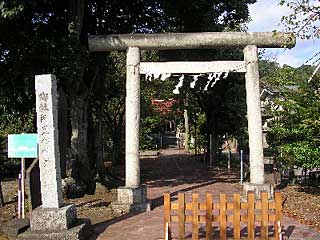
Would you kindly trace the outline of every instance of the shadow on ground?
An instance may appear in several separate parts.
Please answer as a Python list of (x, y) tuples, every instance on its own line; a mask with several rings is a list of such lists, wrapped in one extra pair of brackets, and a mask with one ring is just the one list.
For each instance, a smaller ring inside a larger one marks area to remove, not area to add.
[[(217, 183), (235, 183), (239, 181), (238, 176), (230, 173), (225, 169), (213, 168), (208, 167), (207, 165), (193, 155), (187, 154), (173, 154), (169, 155), (161, 155), (157, 158), (147, 158), (141, 159), (141, 175), (142, 183), (147, 185), (149, 191), (160, 188), (165, 188), (169, 190), (173, 201), (175, 200), (179, 192), (187, 192), (195, 190)], [(125, 220), (139, 214), (125, 214), (119, 217), (93, 225), (94, 231), (95, 233), (92, 239), (95, 239), (111, 225)], [(156, 196), (151, 198), (152, 209), (159, 207), (163, 205), (163, 192), (160, 191)]]

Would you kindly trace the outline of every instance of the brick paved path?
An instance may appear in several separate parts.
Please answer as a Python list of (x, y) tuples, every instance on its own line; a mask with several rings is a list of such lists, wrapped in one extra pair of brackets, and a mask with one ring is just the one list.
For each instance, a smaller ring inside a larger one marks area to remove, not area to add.
[[(177, 195), (177, 191), (183, 191), (188, 193), (197, 192), (203, 195), (206, 191), (210, 191), (216, 194), (222, 193), (231, 194), (239, 191), (236, 186), (238, 179), (236, 175), (230, 175), (226, 172), (210, 169), (200, 161), (191, 158), (181, 150), (168, 149), (163, 151), (159, 159), (149, 159), (142, 161), (141, 166), (142, 180), (148, 187), (148, 199), (152, 199), (152, 206), (155, 208), (150, 212), (142, 213), (134, 216), (127, 214), (111, 221), (95, 224), (94, 229), (98, 240), (157, 240), (163, 238), (163, 211), (162, 200), (163, 192), (170, 191), (173, 200)], [(311, 228), (301, 224), (290, 218), (284, 216), (283, 223), (283, 231), (284, 239), (290, 239), (294, 240), (307, 239), (313, 240), (320, 239), (320, 234)], [(187, 239), (191, 239), (191, 235), (187, 235)], [(173, 231), (173, 237), (178, 235)], [(189, 231), (187, 226), (186, 231)]]

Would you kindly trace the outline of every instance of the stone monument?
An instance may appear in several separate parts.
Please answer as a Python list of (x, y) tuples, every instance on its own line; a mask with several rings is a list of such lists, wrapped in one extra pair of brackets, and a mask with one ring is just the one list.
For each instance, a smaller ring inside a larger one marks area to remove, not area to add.
[(62, 197), (61, 182), (60, 160), (58, 138), (58, 116), (57, 101), (58, 101), (56, 80), (55, 76), (49, 74), (47, 75), (38, 75), (35, 77), (36, 99), (37, 119), (37, 123), (39, 143), (39, 160), (41, 188), (41, 195), (42, 205), (32, 211), (30, 218), (30, 229), (18, 236), (18, 239), (24, 239), (28, 240), (35, 239), (52, 239), (57, 240), (68, 239), (72, 240), (77, 239), (87, 239), (87, 235), (91, 230), (90, 220), (84, 219), (77, 219), (76, 209), (74, 204), (64, 204)]

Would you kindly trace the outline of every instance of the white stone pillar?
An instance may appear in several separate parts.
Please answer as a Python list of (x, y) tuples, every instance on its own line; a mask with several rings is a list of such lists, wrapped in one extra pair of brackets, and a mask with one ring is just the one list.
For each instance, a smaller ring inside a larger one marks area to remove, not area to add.
[(139, 148), (139, 135), (140, 113), (140, 52), (139, 48), (133, 47), (129, 47), (127, 50), (127, 57), (126, 64), (127, 68), (126, 89), (126, 128), (125, 141), (126, 181), (126, 187), (131, 188), (136, 188), (140, 186), (140, 171)]
[(248, 130), (249, 137), (250, 163), (250, 184), (264, 184), (264, 160), (263, 156), (262, 133), (262, 124), (260, 102), (259, 76), (258, 65), (258, 51), (257, 46), (253, 45), (249, 45), (244, 48), (244, 59), (246, 63), (246, 72), (245, 76), (246, 82), (246, 98), (247, 108)]
[(150, 204), (147, 200), (147, 190), (145, 185), (140, 185), (140, 170), (139, 147), (139, 135), (140, 113), (140, 49), (136, 47), (129, 47), (127, 50), (127, 56), (126, 65), (127, 69), (126, 90), (126, 114), (125, 155), (125, 162), (126, 160), (125, 168), (126, 186), (117, 188), (117, 201), (113, 202), (112, 205), (113, 210), (120, 213), (150, 211)]
[(39, 143), (39, 159), (41, 188), (42, 206), (44, 208), (57, 208), (61, 207), (63, 203), (61, 187), (61, 180), (60, 159), (58, 137), (58, 127), (57, 88), (55, 76), (48, 74), (46, 75), (38, 75), (35, 77), (36, 99), (37, 119), (37, 123)]
[(88, 236), (92, 235), (90, 220), (86, 219), (81, 220), (77, 219), (77, 214), (75, 204), (64, 204), (62, 196), (61, 183), (60, 156), (59, 151), (58, 118), (58, 100), (56, 79), (54, 75), (48, 74), (46, 75), (37, 75), (35, 78), (36, 98), (37, 120), (39, 147), (39, 162), (41, 187), (42, 205), (33, 210), (30, 216), (30, 230), (24, 232), (18, 236), (17, 240), (23, 240), (46, 239), (50, 240), (69, 239), (88, 239)]

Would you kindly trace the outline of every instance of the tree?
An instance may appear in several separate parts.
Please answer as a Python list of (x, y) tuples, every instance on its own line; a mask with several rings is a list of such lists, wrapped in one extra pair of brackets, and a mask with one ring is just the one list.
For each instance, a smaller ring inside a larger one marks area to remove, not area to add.
[[(211, 154), (213, 161), (216, 159), (216, 153), (223, 135), (227, 134), (230, 136), (238, 136), (239, 139), (247, 125), (245, 115), (246, 117), (245, 91), (244, 86), (244, 79), (242, 75), (229, 73), (229, 76), (225, 79), (221, 76), (220, 80), (212, 87), (205, 91), (204, 89), (208, 81), (207, 76), (199, 77), (195, 88), (191, 89), (189, 88), (190, 84), (193, 80), (193, 78), (187, 78), (184, 84), (183, 90), (189, 92), (189, 108), (192, 115), (193, 110), (199, 111), (200, 107), (202, 114), (204, 112), (206, 121), (203, 130), (207, 140), (207, 150), (212, 149)], [(186, 93), (183, 92), (180, 94), (184, 95)]]
[(297, 166), (307, 168), (313, 168), (320, 165), (320, 121), (319, 74), (315, 76), (315, 80), (312, 84), (308, 82), (309, 75), (313, 72), (315, 67), (311, 66), (302, 66), (296, 69), (288, 66), (281, 67), (275, 67), (274, 72), (272, 76), (262, 76), (266, 80), (270, 87), (279, 92), (279, 96), (271, 102), (268, 109), (272, 117), (268, 125), (270, 129), (268, 136), (268, 141), (276, 156), (280, 161), (288, 166)]
[[(302, 39), (320, 38), (320, 8), (319, 1), (315, 0), (296, 0), (292, 1), (286, 0), (281, 0), (279, 5), (285, 5), (293, 11), (288, 15), (282, 17), (282, 22), (288, 31), (292, 31), (296, 36)], [(309, 78), (309, 83), (313, 79), (314, 75), (319, 71), (320, 67), (320, 52), (318, 51), (305, 62), (308, 63), (314, 64), (317, 66), (312, 73)]]
[[(219, 139), (226, 133), (233, 135), (237, 134), (234, 130), (236, 125), (233, 123), (239, 123), (238, 130), (243, 129), (245, 121), (245, 115), (242, 110), (245, 105), (243, 105), (244, 89), (243, 87), (244, 81), (238, 80), (244, 78), (240, 76), (232, 76), (233, 82), (231, 78), (222, 81), (208, 91), (190, 90), (188, 86), (179, 96), (180, 102), (184, 102), (188, 94), (188, 109), (198, 109), (191, 104), (196, 104), (206, 116), (206, 122), (205, 133), (207, 140), (207, 150), (212, 149), (211, 154), (213, 160), (216, 156), (216, 152), (219, 144)], [(238, 31), (242, 30), (241, 25), (249, 19), (248, 5), (257, 1), (232, 1), (217, 1), (211, 2), (203, 0), (197, 2), (189, 0), (187, 1), (165, 1), (164, 7), (174, 23), (172, 31), (184, 32), (205, 31)], [(241, 52), (232, 50), (220, 49), (218, 50), (194, 50), (160, 51), (160, 59), (164, 61), (172, 60), (193, 61), (233, 60), (242, 58)], [(238, 83), (243, 86), (236, 91), (230, 90), (234, 85), (239, 86)], [(190, 79), (185, 81), (187, 87), (192, 80)], [(194, 116), (194, 112), (188, 111), (188, 115)], [(228, 103), (232, 103), (228, 107), (232, 108), (235, 112), (227, 108)], [(233, 99), (243, 99), (237, 102), (233, 102)], [(233, 95), (236, 93), (241, 95)], [(176, 83), (179, 80), (175, 79)], [(236, 108), (237, 103), (240, 103)], [(212, 145), (210, 148), (210, 141)]]
[[(120, 69), (111, 67), (107, 54), (88, 53), (87, 40), (88, 35), (97, 34), (181, 31), (220, 31), (228, 29), (233, 29), (248, 18), (248, 11), (247, 4), (255, 2), (254, 0), (203, 1), (181, 1), (175, 2), (162, 0), (156, 1), (147, 0), (121, 1), (104, 1), (88, 0), (62, 1), (58, 2), (42, 0), (37, 1), (4, 0), (0, 2), (0, 26), (1, 30), (0, 41), (0, 83), (3, 90), (0, 95), (1, 107), (1, 116), (4, 120), (1, 133), (5, 134), (9, 131), (2, 129), (9, 126), (17, 131), (35, 131), (35, 117), (34, 74), (52, 73), (57, 76), (59, 88), (65, 91), (69, 110), (66, 114), (69, 140), (65, 145), (69, 147), (77, 165), (80, 170), (75, 179), (85, 185), (87, 193), (93, 193), (95, 185), (93, 180), (97, 172), (102, 180), (105, 172), (96, 170), (102, 168), (102, 142), (104, 138), (103, 124), (111, 124), (106, 114), (113, 113), (112, 119), (117, 119), (121, 130), (123, 107), (124, 91), (119, 90), (117, 96), (113, 96), (114, 88), (122, 88), (121, 82), (123, 78), (109, 77), (123, 74)], [(219, 51), (194, 51), (193, 57), (200, 60), (213, 59), (209, 54), (217, 54)], [(192, 51), (182, 51), (178, 56), (185, 58)], [(120, 109), (120, 111), (106, 112), (106, 109)], [(106, 70), (113, 74), (105, 74)], [(117, 136), (123, 136), (122, 132)]]
[[(0, 37), (0, 67), (1, 71), (0, 82), (6, 91), (2, 93), (1, 101), (6, 103), (2, 107), (9, 113), (1, 117), (9, 117), (13, 119), (21, 119), (23, 124), (28, 123), (34, 119), (27, 116), (28, 122), (22, 119), (24, 112), (35, 116), (34, 102), (34, 74), (51, 73), (56, 74), (59, 81), (59, 86), (63, 88), (66, 93), (70, 110), (68, 114), (70, 122), (71, 131), (69, 143), (65, 143), (72, 149), (72, 153), (81, 174), (77, 174), (77, 180), (85, 184), (88, 193), (93, 193), (95, 186), (93, 179), (95, 172), (95, 166), (101, 166), (101, 144), (96, 144), (99, 154), (88, 156), (89, 145), (88, 140), (88, 121), (93, 122), (92, 117), (88, 113), (98, 116), (91, 125), (95, 128), (91, 136), (97, 143), (102, 142), (101, 125), (101, 115), (102, 97), (108, 89), (104, 87), (106, 79), (104, 75), (106, 59), (101, 58), (98, 54), (89, 54), (87, 47), (87, 38), (89, 34), (136, 32), (142, 32), (162, 28), (165, 22), (160, 18), (163, 14), (157, 10), (158, 3), (151, 1), (89, 1), (82, 0), (61, 2), (57, 3), (50, 1), (0, 1), (0, 25), (3, 32)], [(97, 103), (97, 111), (88, 111), (88, 105), (91, 100)], [(34, 120), (28, 131), (36, 129)], [(14, 122), (10, 122), (9, 126), (20, 126)]]
[(288, 31), (294, 32), (296, 36), (302, 38), (300, 39), (319, 38), (320, 36), (320, 31), (319, 27), (320, 23), (320, 7), (317, 0), (295, 0), (291, 1), (287, 0), (281, 0), (279, 5), (285, 5), (293, 11), (288, 15), (282, 17), (282, 22), (286, 27)]
[(1, 181), (1, 177), (0, 179), (0, 207), (3, 207), (4, 205), (4, 200), (3, 195)]

